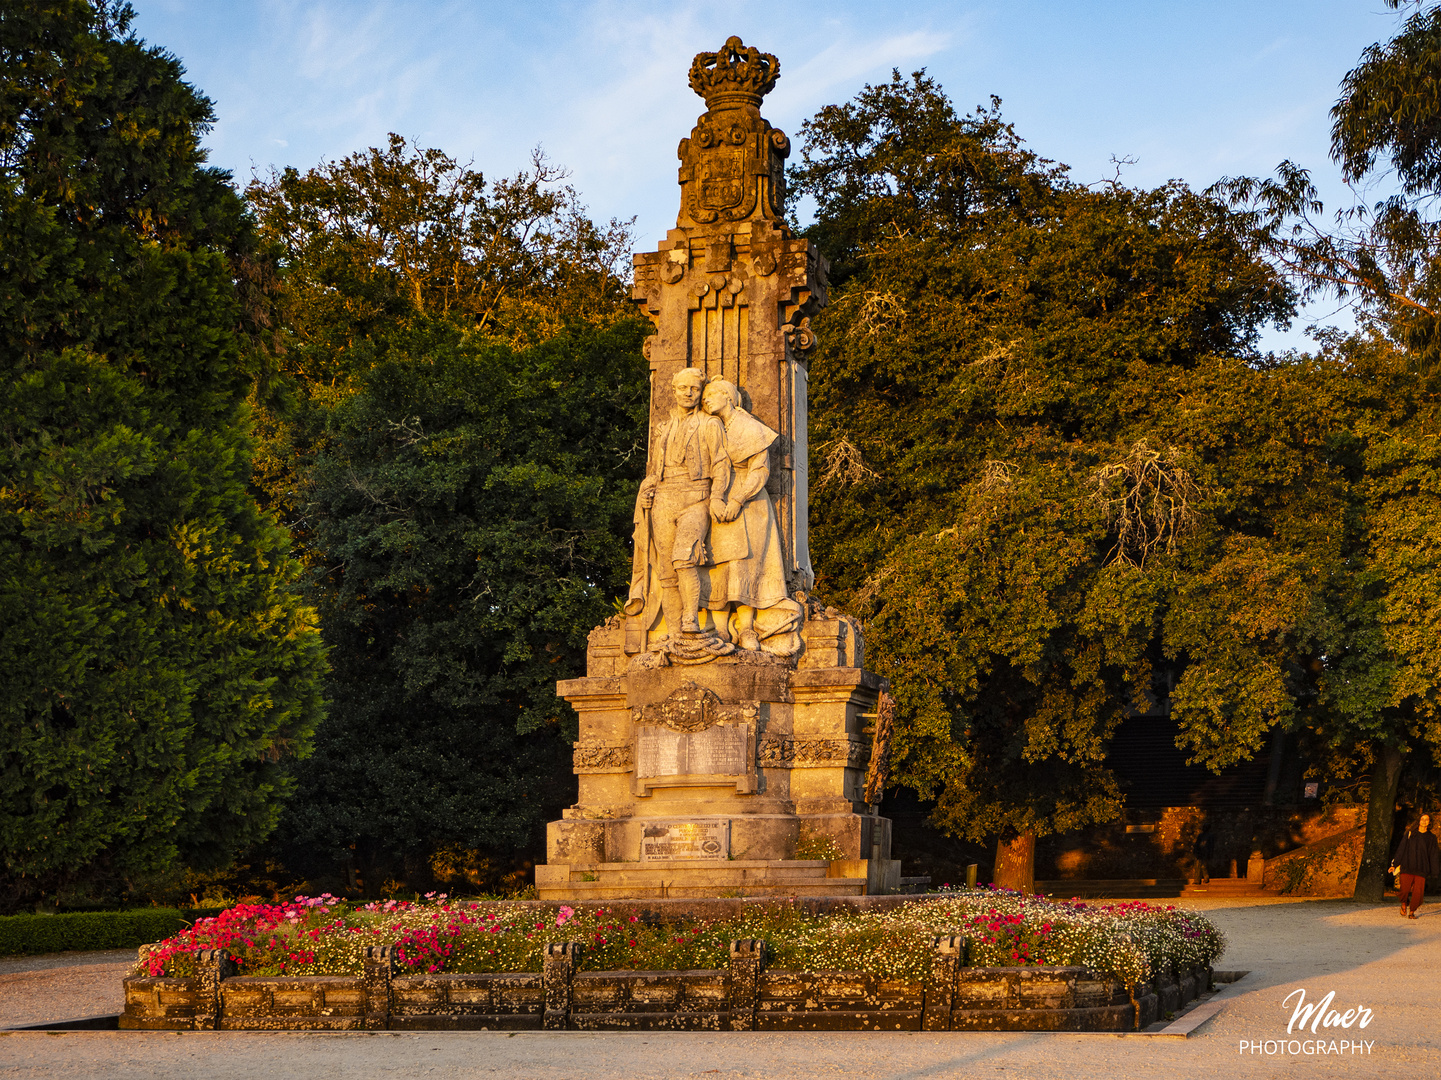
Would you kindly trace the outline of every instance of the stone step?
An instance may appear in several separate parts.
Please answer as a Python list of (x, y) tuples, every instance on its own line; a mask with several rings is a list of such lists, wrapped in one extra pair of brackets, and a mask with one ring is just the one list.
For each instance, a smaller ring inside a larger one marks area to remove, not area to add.
[(1259, 882), (1244, 878), (1214, 878), (1204, 885), (1186, 883), (1181, 879), (1068, 879), (1040, 880), (1036, 882), (1037, 891), (1061, 900), (1073, 897), (1097, 899), (1160, 899), (1187, 896), (1232, 897), (1241, 898), (1280, 895), (1279, 888), (1263, 887)]
[(1080, 898), (1109, 899), (1148, 899), (1171, 898), (1180, 896), (1185, 885), (1183, 879), (1053, 879), (1035, 881), (1036, 891), (1059, 899)]
[(782, 868), (762, 870), (725, 871), (707, 868), (703, 873), (692, 870), (655, 870), (632, 865), (624, 869), (587, 870), (579, 867), (571, 867), (568, 874), (551, 879), (578, 882), (623, 878), (630, 881), (656, 883), (666, 881), (700, 877), (712, 881), (731, 883), (755, 882), (788, 883), (803, 883), (830, 880), (828, 873)]
[(1188, 884), (1182, 889), (1181, 896), (1241, 897), (1281, 896), (1281, 889), (1274, 887), (1265, 887), (1261, 883), (1242, 878), (1228, 879), (1211, 879), (1207, 884)]
[(864, 876), (830, 876), (835, 870), (826, 860), (758, 861), (730, 860), (722, 861), (676, 861), (633, 863), (585, 863), (537, 867), (537, 891), (540, 899), (608, 899), (658, 897), (700, 897), (760, 895), (838, 896), (865, 895), (867, 882)]
[(769, 870), (780, 868), (812, 872), (824, 878), (830, 865), (829, 860), (716, 860), (649, 860), (642, 862), (598, 862), (565, 864), (578, 871), (621, 871), (644, 870), (668, 871), (718, 870), (722, 869), (736, 871)]
[[(781, 896), (789, 897), (866, 896), (866, 880), (862, 878), (824, 878), (804, 883), (751, 882), (733, 886), (667, 884), (659, 898), (665, 899), (730, 897)], [(556, 886), (537, 886), (538, 898), (544, 900), (593, 901), (600, 900), (640, 900), (658, 898), (659, 886), (647, 883), (627, 883), (613, 879), (597, 881), (578, 881)]]

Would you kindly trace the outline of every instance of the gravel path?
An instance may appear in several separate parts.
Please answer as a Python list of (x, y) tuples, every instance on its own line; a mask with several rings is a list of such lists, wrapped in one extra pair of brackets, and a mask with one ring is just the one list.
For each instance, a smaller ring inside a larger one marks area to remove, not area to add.
[[(21, 1026), (86, 1016), (119, 1013), (124, 1007), (121, 982), (135, 961), (136, 951), (130, 950), (51, 954), (39, 956), (0, 960), (0, 1028)], [(0, 1049), (0, 1068), (5, 1063), (5, 1053)]]
[[(451, 1077), (594, 1078), (598, 1080), (647, 1080), (651, 1078), (915, 1080), (948, 1077), (1015, 1077), (1027, 1080), (1144, 1080), (1174, 1077), (1441, 1077), (1441, 1010), (1432, 984), (1441, 965), (1441, 907), (1428, 905), (1416, 921), (1401, 919), (1395, 908), (1336, 901), (1251, 902), (1218, 900), (1187, 901), (1186, 906), (1210, 913), (1231, 940), (1221, 969), (1250, 969), (1251, 975), (1226, 993), (1233, 1000), (1188, 1039), (1103, 1035), (868, 1033), (784, 1034), (694, 1033), (386, 1033), (342, 1034), (73, 1032), (0, 1034), (0, 1078), (90, 1078)], [(124, 954), (91, 954), (0, 962), (0, 1018), (12, 1024), (117, 1010)], [(1367, 1029), (1321, 1029), (1322, 1042), (1369, 1041), (1367, 1054), (1288, 1053), (1273, 1042), (1303, 1037), (1285, 1032), (1291, 1012), (1281, 1001), (1299, 987), (1313, 1000), (1333, 991), (1338, 1011), (1362, 1004), (1375, 1013)], [(1273, 1043), (1270, 1053), (1241, 1053), (1241, 1043)]]

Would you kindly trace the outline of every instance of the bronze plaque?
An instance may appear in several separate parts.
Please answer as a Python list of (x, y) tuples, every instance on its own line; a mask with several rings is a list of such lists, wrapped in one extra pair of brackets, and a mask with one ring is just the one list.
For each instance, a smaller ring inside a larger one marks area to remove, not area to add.
[(729, 855), (729, 821), (724, 819), (667, 822), (663, 821), (647, 823), (644, 827), (641, 845), (641, 861), (696, 860), (726, 860)]

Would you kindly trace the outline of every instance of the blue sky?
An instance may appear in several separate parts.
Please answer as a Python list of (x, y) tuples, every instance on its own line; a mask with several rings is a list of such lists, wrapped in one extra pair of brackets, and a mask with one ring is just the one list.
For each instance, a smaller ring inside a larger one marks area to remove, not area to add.
[[(182, 58), (190, 78), (216, 105), (219, 120), (208, 140), (212, 160), (244, 179), (278, 165), (306, 167), (383, 142), (389, 131), (443, 150), (495, 177), (520, 170), (536, 145), (569, 170), (594, 217), (637, 217), (638, 246), (651, 248), (675, 222), (675, 147), (704, 107), (685, 84), (692, 54), (717, 48), (732, 33), (780, 58), (781, 78), (762, 111), (792, 136), (819, 107), (851, 98), (864, 84), (924, 66), (964, 109), (1000, 96), (1004, 115), (1036, 152), (1070, 165), (1075, 179), (1088, 183), (1112, 175), (1111, 157), (1136, 159), (1121, 175), (1131, 185), (1155, 185), (1177, 177), (1201, 189), (1224, 175), (1267, 174), (1284, 158), (1312, 169), (1330, 203), (1348, 198), (1328, 157), (1330, 109), (1341, 78), (1368, 44), (1392, 36), (1399, 18), (1378, 0), (1124, 0), (832, 3), (648, 3), (606, 0), (516, 4), (464, 0), (135, 0), (138, 33)], [(1299, 327), (1309, 320), (1347, 323), (1325, 303), (1314, 306), (1290, 333), (1267, 335), (1272, 347), (1305, 344)]]

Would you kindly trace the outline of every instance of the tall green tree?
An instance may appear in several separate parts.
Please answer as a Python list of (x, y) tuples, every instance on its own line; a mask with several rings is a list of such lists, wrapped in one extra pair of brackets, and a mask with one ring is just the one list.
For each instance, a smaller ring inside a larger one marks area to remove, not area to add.
[(583, 673), (587, 633), (608, 617), (629, 576), (628, 532), (635, 487), (644, 472), (648, 381), (639, 324), (630, 320), (606, 330), (580, 327), (522, 351), (443, 322), (390, 339), (354, 392), (331, 414), (326, 447), (311, 465), (303, 511), (325, 564), (317, 583), (334, 670), (332, 717), (320, 734), (317, 752), (300, 765), (301, 793), (292, 805), (285, 833), (292, 859), (307, 852), (312, 866), (346, 865), (373, 891), (388, 873), (422, 885), (437, 851), (456, 847), (499, 854), (533, 845), (543, 821), (571, 799), (570, 744), (578, 735), (573, 712), (555, 693), (555, 680)]
[(593, 223), (559, 170), (536, 154), (526, 172), (492, 181), (437, 149), (419, 149), (394, 135), (387, 144), (302, 172), (288, 169), (252, 184), (247, 193), (279, 271), (269, 295), (288, 402), (264, 410), (260, 481), (307, 558), (334, 670), (328, 686), (334, 707), (313, 756), (298, 771), (302, 790), (283, 828), (287, 864), (319, 873), (343, 866), (372, 890), (391, 875), (423, 886), (437, 851), (480, 850), (498, 861), (535, 845), (540, 823), (569, 801), (573, 713), (555, 694), (555, 682), (584, 672), (585, 633), (611, 613), (610, 598), (625, 591), (631, 499), (643, 465), (647, 369), (640, 352), (641, 326), (627, 313), (628, 222)]
[(184, 82), (178, 61), (130, 35), (127, 4), (48, 0), (6, 6), (0, 17), (0, 538), (0, 905), (8, 907), (65, 889), (121, 890), (138, 875), (219, 862), (271, 832), (289, 784), (282, 762), (305, 753), (321, 711), (322, 649), (312, 613), (301, 601), (284, 531), (258, 509), (248, 486), (250, 450), (245, 399), (262, 362), (237, 288), (256, 249), (253, 227), (225, 172), (206, 167), (199, 140), (213, 118), (210, 103)]
[[(1356, 198), (1329, 220), (1307, 171), (1284, 161), (1273, 179), (1225, 179), (1215, 190), (1244, 214), (1255, 247), (1307, 295), (1329, 294), (1351, 302), (1363, 331), (1348, 340), (1330, 340), (1326, 378), (1344, 411), (1332, 431), (1353, 459), (1345, 568), (1327, 592), (1338, 630), (1317, 658), (1317, 698), (1306, 722), (1336, 754), (1371, 761), (1368, 825), (1356, 897), (1376, 901), (1382, 897), (1398, 788), (1408, 758), (1427, 759), (1437, 748), (1435, 710), (1438, 665), (1432, 619), (1441, 595), (1441, 577), (1431, 555), (1441, 531), (1434, 513), (1432, 445), (1440, 432), (1434, 402), (1441, 370), (1441, 222), (1432, 209), (1441, 173), (1441, 74), (1435, 61), (1441, 45), (1441, 5), (1417, 3), (1391, 40), (1370, 46), (1341, 83), (1341, 96), (1332, 110), (1332, 154)], [(1391, 192), (1377, 199), (1374, 191), (1390, 174)], [(1401, 0), (1386, 0), (1392, 9), (1412, 8)]]
[[(1222, 765), (1249, 756), (1261, 727), (1224, 707), (1241, 689), (1287, 729), (1304, 729), (1320, 766), (1345, 771), (1358, 761), (1370, 765), (1367, 830), (1356, 894), (1360, 899), (1381, 899), (1398, 788), (1409, 759), (1424, 765), (1441, 745), (1441, 654), (1435, 619), (1441, 594), (1441, 513), (1436, 500), (1438, 459), (1434, 445), (1441, 430), (1435, 379), (1408, 366), (1405, 351), (1384, 337), (1334, 335), (1318, 356), (1269, 373), (1268, 382), (1284, 399), (1310, 453), (1308, 475), (1295, 477), (1266, 544), (1274, 551), (1263, 579), (1244, 561), (1238, 569), (1248, 572), (1223, 606), (1190, 605), (1174, 619), (1170, 634), (1190, 648), (1194, 671), (1207, 674), (1178, 687), (1173, 703), (1187, 741), (1203, 760)], [(1214, 654), (1234, 648), (1238, 620), (1252, 611), (1290, 624), (1285, 646), (1240, 669), (1263, 677), (1261, 685), (1229, 687), (1222, 681), (1228, 668)], [(1288, 620), (1282, 603), (1289, 596), (1296, 607)]]
[(1348, 573), (1336, 581), (1333, 601), (1343, 621), (1322, 667), (1320, 707), (1311, 724), (1335, 752), (1359, 753), (1371, 760), (1366, 838), (1355, 893), (1357, 899), (1382, 900), (1398, 791), (1409, 760), (1418, 767), (1441, 750), (1441, 638), (1437, 621), (1441, 598), (1441, 487), (1441, 457), (1435, 445), (1441, 434), (1440, 383), (1434, 375), (1414, 370), (1403, 352), (1384, 338), (1343, 342), (1334, 360), (1346, 366), (1339, 380), (1350, 393), (1350, 435), (1361, 458), (1354, 490), (1356, 532), (1348, 550)]
[(607, 323), (618, 316), (627, 284), (631, 221), (592, 222), (563, 171), (535, 151), (529, 169), (494, 181), (438, 149), (414, 147), (393, 133), (387, 143), (302, 172), (290, 167), (250, 183), (246, 195), (283, 270), (277, 289), (284, 343), (281, 362), (302, 389), (344, 386), (365, 354), (357, 346), (418, 320), (443, 319), (486, 335), (524, 344), (558, 333), (568, 319)]
[(1352, 303), (1360, 322), (1404, 346), (1414, 366), (1436, 367), (1441, 350), (1441, 222), (1432, 208), (1441, 168), (1441, 77), (1436, 60), (1441, 47), (1441, 6), (1409, 0), (1385, 0), (1391, 9), (1414, 8), (1393, 39), (1367, 47), (1358, 65), (1341, 79), (1341, 95), (1332, 109), (1331, 154), (1351, 192), (1350, 204), (1339, 207), (1330, 219), (1307, 170), (1290, 161), (1280, 163), (1275, 178), (1228, 178), (1217, 184), (1214, 192), (1247, 214), (1256, 245), (1306, 297), (1327, 293)]
[(631, 222), (590, 220), (563, 171), (535, 152), (529, 169), (494, 181), (436, 148), (419, 148), (393, 133), (387, 143), (302, 172), (291, 167), (252, 181), (245, 194), (257, 217), (263, 250), (278, 272), (260, 282), (257, 295), (280, 373), (279, 386), (258, 410), (260, 445), (256, 458), (257, 481), (272, 508), (282, 515), (306, 559), (311, 556), (309, 525), (296, 507), (314, 457), (324, 447), (331, 410), (358, 387), (390, 337), (439, 322), (520, 347), (551, 338), (573, 322), (604, 326), (626, 316)]
[[(904, 716), (896, 737), (896, 779), (938, 799), (936, 821), (957, 836), (1002, 838), (997, 860), (1006, 883), (1027, 885), (1034, 837), (1112, 818), (1122, 795), (1103, 763), (1110, 738), (1123, 716), (1154, 701), (1159, 669), (1185, 669), (1189, 650), (1208, 643), (1166, 637), (1172, 606), (1190, 580), (1244, 589), (1234, 532), (1265, 532), (1266, 514), (1235, 505), (1229, 486), (1238, 444), (1259, 452), (1270, 432), (1245, 412), (1262, 376), (1250, 362), (1260, 325), (1289, 317), (1294, 295), (1271, 266), (1247, 249), (1243, 219), (1178, 183), (1144, 192), (1113, 183), (1084, 187), (1026, 148), (993, 105), (963, 117), (932, 80), (920, 73), (866, 89), (850, 104), (825, 109), (803, 128), (807, 146), (793, 186), (817, 199), (816, 239), (839, 257), (832, 307), (817, 320), (822, 346), (812, 366), (814, 458), (812, 539), (820, 588), (867, 619), (877, 665), (892, 681)], [(1279, 626), (1257, 611), (1253, 638), (1230, 657), (1227, 708), (1263, 731), (1276, 721), (1261, 701), (1246, 701), (1242, 664), (1274, 669), (1308, 603), (1302, 598)], [(1305, 471), (1305, 453), (1288, 453), (1284, 468), (1255, 467), (1260, 490), (1271, 493)], [(1286, 700), (1272, 678), (1271, 704)], [(1194, 421), (1215, 412), (1209, 431)]]

